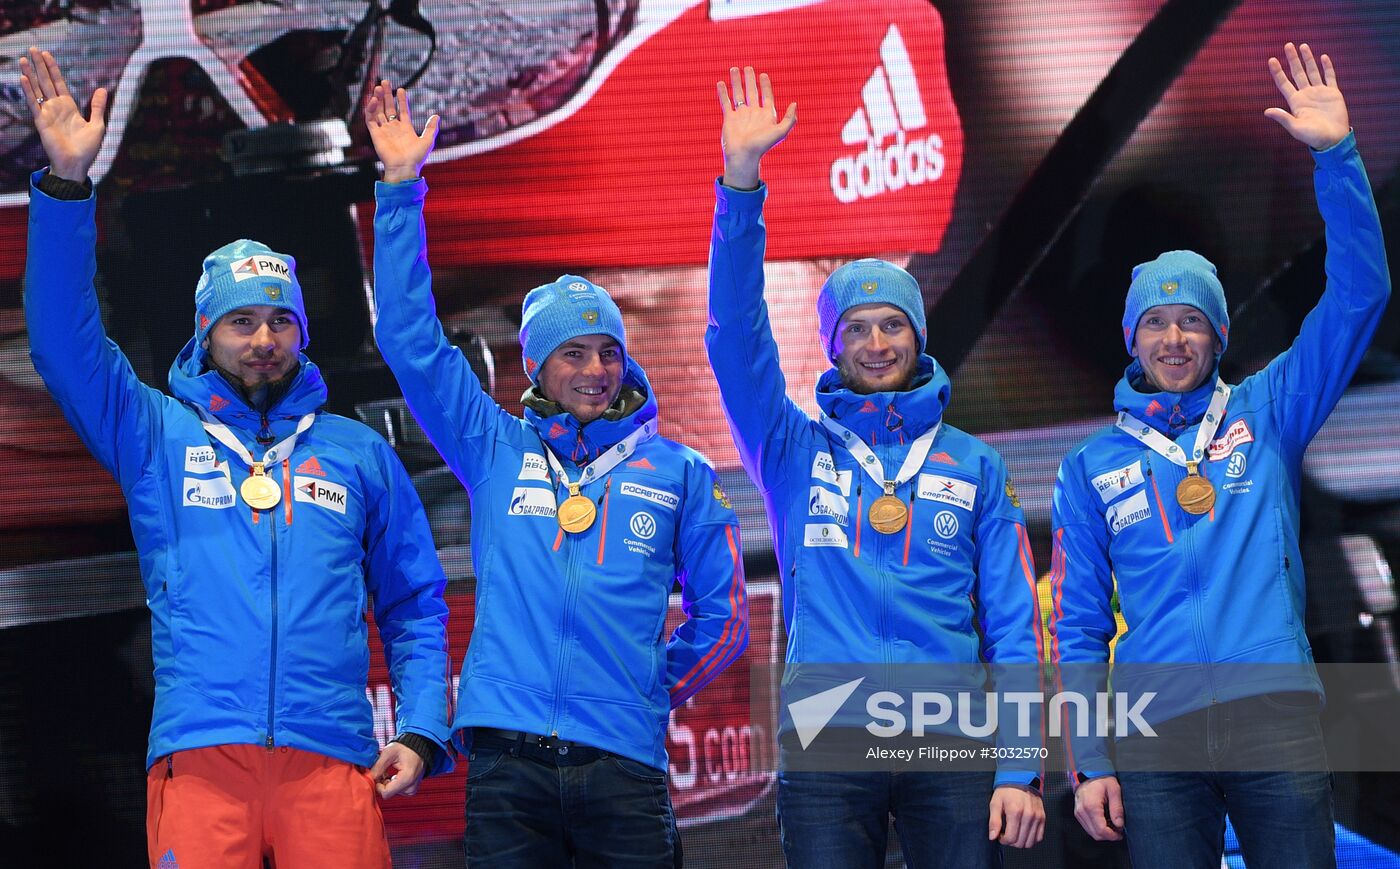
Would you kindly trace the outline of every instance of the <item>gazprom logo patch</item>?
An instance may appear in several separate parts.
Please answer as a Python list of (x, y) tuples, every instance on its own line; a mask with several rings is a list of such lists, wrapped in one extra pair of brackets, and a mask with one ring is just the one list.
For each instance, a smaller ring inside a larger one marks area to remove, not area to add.
[(185, 477), (182, 483), (183, 496), (182, 503), (184, 507), (200, 507), (210, 509), (228, 509), (234, 507), (238, 501), (231, 481), (221, 475), (212, 478), (204, 479)]
[(1134, 524), (1148, 518), (1151, 514), (1145, 490), (1140, 490), (1131, 497), (1110, 505), (1106, 511), (1105, 518), (1110, 530), (1115, 534)]
[(556, 514), (556, 507), (554, 494), (551, 490), (534, 487), (516, 487), (513, 492), (507, 513), (512, 516), (535, 516), (553, 518)]

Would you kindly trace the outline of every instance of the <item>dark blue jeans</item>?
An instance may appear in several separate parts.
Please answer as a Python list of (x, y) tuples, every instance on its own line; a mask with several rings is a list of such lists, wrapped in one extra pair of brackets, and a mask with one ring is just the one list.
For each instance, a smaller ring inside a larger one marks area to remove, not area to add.
[(989, 806), (995, 776), (991, 770), (830, 772), (785, 770), (779, 772), (777, 804), (783, 850), (789, 867), (793, 869), (852, 869), (884, 867), (889, 819), (892, 815), (908, 868), (947, 867), (951, 869), (977, 869), (1001, 866), (1000, 845), (988, 840)]
[(664, 772), (642, 763), (584, 746), (541, 747), (527, 743), (506, 746), (478, 739), (468, 759), (465, 847), (469, 867), (520, 867), (524, 869), (555, 867), (650, 869), (680, 867), (681, 848)]
[(1154, 725), (1158, 737), (1130, 736), (1117, 743), (1117, 762), (1124, 803), (1126, 837), (1134, 869), (1192, 869), (1221, 866), (1226, 815), (1233, 824), (1249, 869), (1333, 869), (1336, 865), (1331, 781), (1319, 719), (1320, 701), (1315, 694), (1299, 692), (1255, 696), (1214, 706)]

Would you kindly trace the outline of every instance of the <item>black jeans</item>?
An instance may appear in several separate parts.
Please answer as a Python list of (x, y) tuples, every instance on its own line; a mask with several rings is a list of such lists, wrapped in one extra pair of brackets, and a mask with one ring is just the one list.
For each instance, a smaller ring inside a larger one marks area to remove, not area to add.
[(475, 735), (467, 776), (465, 841), (468, 866), (476, 867), (625, 867), (629, 869), (670, 869), (681, 866), (681, 847), (664, 771), (640, 762), (576, 743), (545, 741), (529, 736), (509, 740)]

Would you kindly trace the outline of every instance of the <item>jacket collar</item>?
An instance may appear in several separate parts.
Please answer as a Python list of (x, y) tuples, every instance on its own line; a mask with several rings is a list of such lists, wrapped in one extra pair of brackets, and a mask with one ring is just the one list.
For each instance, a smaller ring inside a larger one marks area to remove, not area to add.
[[(248, 406), (241, 394), (217, 371), (206, 365), (193, 337), (178, 354), (169, 371), (168, 380), (171, 393), (178, 399), (201, 408), (219, 421), (236, 428), (258, 433), (264, 426), (263, 414)], [(301, 354), (299, 370), (282, 396), (266, 414), (266, 422), (270, 424), (286, 420), (295, 420), (307, 413), (319, 410), (327, 400), (327, 389), (318, 367)], [(283, 426), (271, 425), (272, 429), (279, 431)]]
[(1169, 437), (1174, 437), (1203, 418), (1211, 400), (1218, 373), (1218, 364), (1197, 388), (1183, 393), (1159, 391), (1149, 384), (1139, 360), (1134, 359), (1126, 368), (1123, 376), (1115, 387), (1114, 404), (1115, 411), (1126, 412)]
[(923, 353), (919, 360), (914, 386), (910, 390), (859, 394), (845, 387), (836, 368), (829, 369), (818, 381), (816, 389), (817, 404), (828, 415), (871, 445), (909, 442), (939, 422), (950, 398), (951, 386), (948, 377), (931, 356)]
[(578, 467), (586, 465), (607, 449), (627, 437), (640, 426), (657, 417), (658, 409), (654, 394), (642, 368), (629, 355), (623, 377), (624, 393), (629, 387), (642, 397), (640, 406), (627, 410), (614, 404), (622, 412), (615, 414), (610, 410), (605, 416), (585, 424), (556, 404), (542, 400), (529, 400), (535, 388), (526, 393), (525, 417), (556, 455)]

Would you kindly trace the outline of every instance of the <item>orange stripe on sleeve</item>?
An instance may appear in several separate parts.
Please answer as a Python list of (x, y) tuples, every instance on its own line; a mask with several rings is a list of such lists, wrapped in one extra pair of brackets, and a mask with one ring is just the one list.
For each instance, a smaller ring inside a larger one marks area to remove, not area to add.
[(744, 632), (735, 628), (739, 625), (738, 613), (741, 607), (746, 609), (747, 604), (742, 561), (733, 526), (725, 526), (728, 547), (734, 565), (729, 592), (730, 613), (718, 643), (671, 688), (670, 695), (680, 693), (692, 680), (706, 677), (711, 670), (728, 656), (728, 651), (734, 647)]

